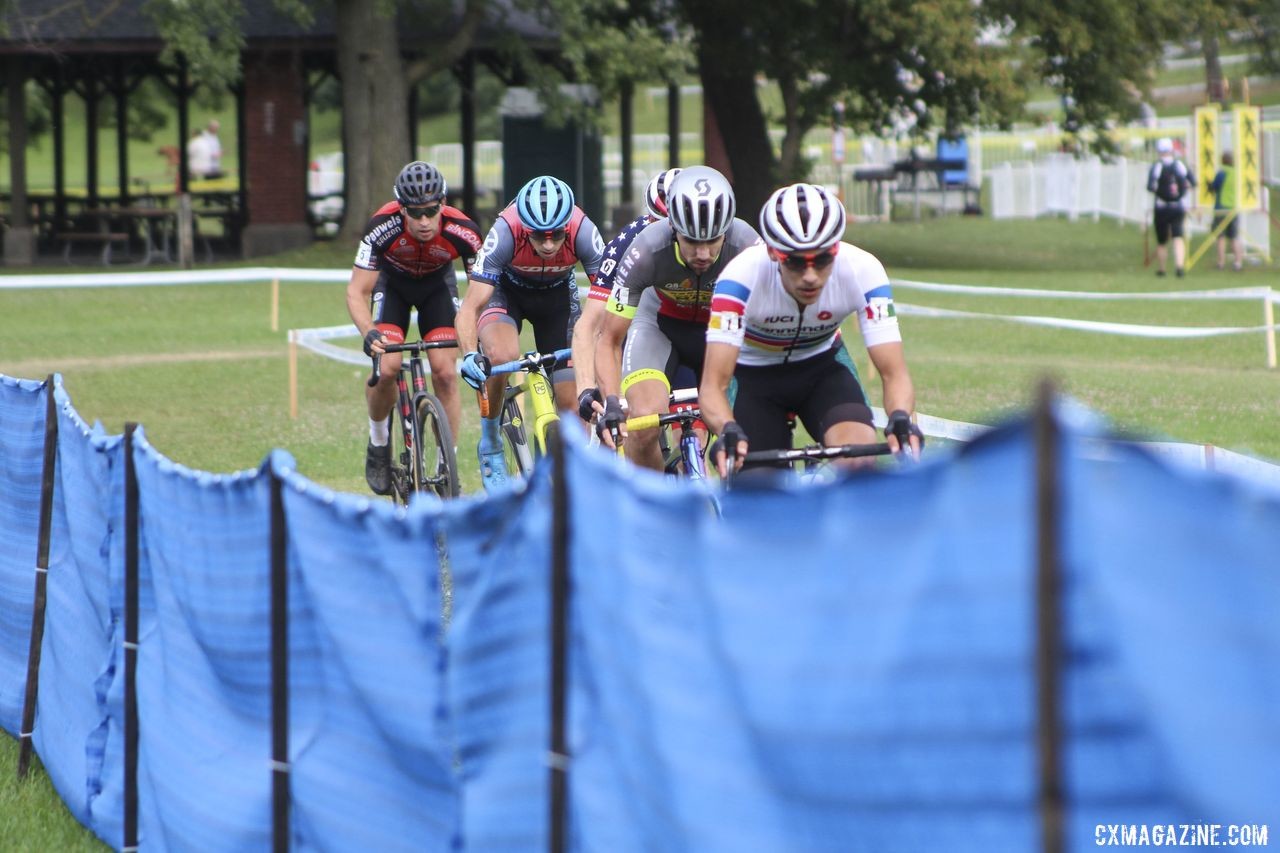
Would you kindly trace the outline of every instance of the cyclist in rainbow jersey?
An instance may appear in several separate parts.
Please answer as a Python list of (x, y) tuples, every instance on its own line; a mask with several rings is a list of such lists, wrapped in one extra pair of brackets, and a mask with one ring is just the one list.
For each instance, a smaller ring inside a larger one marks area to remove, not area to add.
[[(721, 273), (712, 299), (704, 370), (698, 392), (704, 420), (722, 439), (712, 451), (722, 476), (727, 472), (724, 446), (736, 449), (738, 468), (747, 449), (784, 449), (790, 441), (788, 413), (796, 413), (810, 434), (827, 446), (872, 443), (875, 439), (871, 409), (838, 333), (845, 318), (856, 315), (872, 362), (882, 380), (888, 442), (894, 453), (908, 444), (913, 455), (919, 454), (924, 438), (910, 419), (915, 405), (913, 384), (907, 367), (888, 277), (881, 263), (871, 254), (842, 240), (846, 225), (846, 211), (834, 194), (821, 187), (800, 183), (774, 191), (760, 213), (760, 229), (764, 242), (740, 253)], [(731, 381), (736, 378), (737, 390), (732, 405), (727, 392)], [(868, 460), (844, 460), (854, 467)]]

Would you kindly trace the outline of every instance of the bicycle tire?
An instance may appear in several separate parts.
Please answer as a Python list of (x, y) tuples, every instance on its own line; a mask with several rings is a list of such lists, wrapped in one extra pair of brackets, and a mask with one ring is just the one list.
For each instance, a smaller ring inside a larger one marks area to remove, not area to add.
[(541, 455), (549, 456), (554, 445), (559, 439), (559, 429), (560, 425), (558, 420), (551, 420), (546, 426), (542, 438), (542, 442), (539, 446)]
[(405, 424), (398, 407), (392, 412), (392, 419), (396, 429), (400, 433), (398, 442), (393, 440), (393, 447), (399, 448), (399, 460), (393, 457), (390, 468), (392, 489), (389, 496), (394, 505), (407, 506), (413, 487), (412, 461), (408, 450), (408, 446), (416, 446), (416, 440), (410, 445), (406, 445)]
[(508, 473), (516, 473), (526, 478), (533, 466), (533, 457), (521, 412), (513, 396), (508, 396), (504, 402), (501, 420), (501, 426)]
[(415, 457), (413, 461), (415, 491), (429, 491), (442, 498), (457, 497), (460, 493), (460, 483), (452, 432), (443, 406), (437, 398), (426, 392), (416, 397), (415, 408), (415, 430), (416, 434)]

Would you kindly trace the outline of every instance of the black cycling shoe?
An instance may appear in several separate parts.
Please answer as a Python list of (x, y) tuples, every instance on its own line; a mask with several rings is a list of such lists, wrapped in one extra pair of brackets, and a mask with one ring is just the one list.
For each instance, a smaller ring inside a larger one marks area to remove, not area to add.
[(367, 446), (366, 459), (366, 480), (371, 490), (377, 495), (390, 495), (392, 488), (391, 484), (390, 455), (390, 445), (376, 446), (371, 443)]

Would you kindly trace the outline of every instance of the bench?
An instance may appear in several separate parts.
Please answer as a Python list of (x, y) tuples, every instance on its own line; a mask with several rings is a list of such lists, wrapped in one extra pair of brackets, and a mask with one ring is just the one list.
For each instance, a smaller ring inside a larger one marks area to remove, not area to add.
[(131, 235), (124, 232), (98, 231), (92, 232), (62, 232), (57, 236), (64, 242), (64, 260), (70, 265), (72, 246), (77, 243), (93, 243), (102, 245), (102, 264), (109, 267), (113, 243), (124, 243), (126, 247)]

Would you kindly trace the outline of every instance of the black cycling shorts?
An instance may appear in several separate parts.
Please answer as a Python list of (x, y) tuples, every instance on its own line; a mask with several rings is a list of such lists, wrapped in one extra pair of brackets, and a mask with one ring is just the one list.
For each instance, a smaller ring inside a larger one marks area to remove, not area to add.
[[(536, 350), (544, 354), (570, 347), (573, 330), (581, 311), (576, 280), (570, 279), (550, 287), (526, 288), (497, 284), (481, 312), (477, 328), (482, 328), (494, 322), (507, 322), (515, 325), (518, 334), (526, 321), (533, 326)], [(553, 380), (559, 382), (572, 380), (572, 368), (560, 368), (554, 372)]]
[(1179, 206), (1156, 208), (1154, 212), (1154, 223), (1158, 245), (1163, 245), (1168, 242), (1170, 236), (1177, 238), (1183, 237), (1183, 225), (1185, 217), (1185, 210)]
[(740, 365), (736, 368), (737, 391), (733, 403), (734, 418), (748, 436), (751, 450), (774, 450), (792, 447), (788, 414), (796, 414), (812, 437), (819, 441), (831, 426), (844, 422), (872, 423), (872, 412), (844, 347), (837, 346), (820, 355), (797, 362), (759, 367)]
[(423, 278), (412, 278), (397, 271), (381, 270), (372, 295), (372, 318), (376, 327), (385, 332), (391, 327), (398, 329), (403, 337), (408, 331), (412, 308), (418, 309), (418, 326), (421, 339), (426, 340), (435, 332), (435, 339), (449, 339), (451, 335), (441, 334), (438, 330), (453, 332), (455, 322), (457, 287), (452, 266), (447, 266)]

